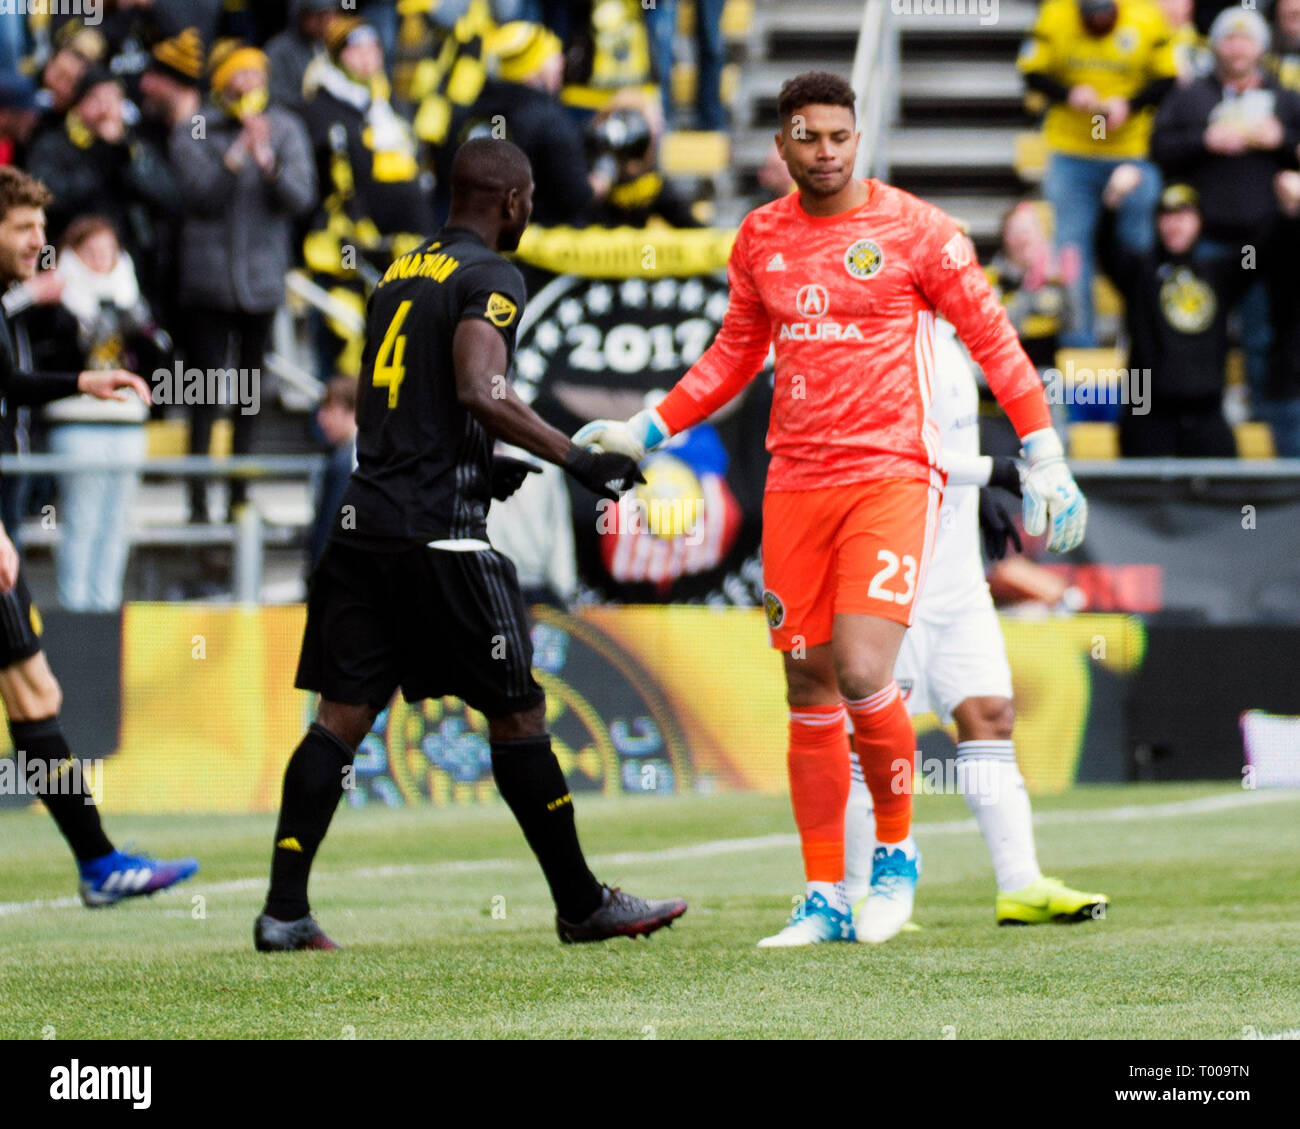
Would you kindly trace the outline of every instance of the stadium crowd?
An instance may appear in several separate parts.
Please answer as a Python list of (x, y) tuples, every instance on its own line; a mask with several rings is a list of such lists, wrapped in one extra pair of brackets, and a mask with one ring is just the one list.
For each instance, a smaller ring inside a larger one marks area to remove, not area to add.
[[(1278, 455), (1300, 457), (1300, 382), (1296, 256), (1300, 237), (1300, 0), (1275, 0), (1268, 18), (1252, 5), (1160, 0), (1045, 0), (1018, 60), (1028, 96), (1042, 113), (1047, 162), (1042, 188), (1046, 215), (1022, 205), (1006, 218), (1002, 250), (990, 269), (1028, 346), (1040, 365), (1051, 365), (1056, 346), (1090, 348), (1101, 343), (1092, 301), (1097, 264), (1124, 299), (1124, 332), (1129, 368), (1151, 370), (1149, 403), (1119, 407), (1120, 443), (1124, 455), (1234, 456), (1237, 447), (1224, 410), (1226, 362), (1233, 333), (1243, 352), (1250, 411), (1270, 427)], [(1106, 410), (1072, 407), (1071, 419), (1107, 418)]]
[[(34, 11), (0, 20), (0, 162), (23, 169), (49, 186), (47, 269), (4, 294), (8, 349), (32, 366), (261, 371), (289, 270), (302, 269), (340, 307), (360, 313), (369, 288), (393, 259), (421, 241), (446, 218), (449, 162), (471, 136), (510, 136), (531, 158), (536, 182), (534, 222), (544, 226), (698, 225), (702, 213), (658, 169), (659, 142), (672, 125), (723, 129), (721, 0), (696, 0), (693, 111), (677, 110), (671, 84), (677, 3), (560, 3), (544, 0), (310, 0), (236, 4), (213, 0), (104, 0), (101, 20)], [(1223, 408), (1229, 345), (1241, 344), (1253, 415), (1270, 425), (1278, 455), (1300, 455), (1300, 171), (1300, 0), (1276, 0), (1269, 15), (1211, 0), (1045, 0), (1017, 64), (1040, 111), (1048, 156), (1041, 200), (1027, 200), (1007, 214), (1001, 247), (987, 267), (1033, 361), (1047, 374), (1065, 350), (1101, 343), (1092, 290), (1100, 267), (1123, 298), (1128, 365), (1152, 371), (1150, 403), (1117, 409), (1124, 455), (1234, 455), (1236, 441)], [(60, 601), (72, 609), (114, 608), (121, 600), (126, 521), (138, 474), (67, 475), (61, 483)], [(56, 454), (144, 459), (143, 416), (82, 397), (41, 410), (9, 409), (0, 420), (0, 451), (29, 450), (34, 436)], [(357, 373), (361, 341), (337, 318), (311, 314), (315, 377), (329, 389), (324, 414), (352, 401), (336, 377)], [(218, 406), (187, 404), (190, 453), (209, 452)], [(26, 506), (27, 477), (4, 480), (0, 517), (16, 533)], [(232, 451), (257, 452), (258, 411), (233, 412)], [(188, 490), (191, 522), (212, 522), (209, 490), (197, 477)], [(318, 425), (330, 448), (347, 447), (346, 428)], [(1106, 407), (1071, 405), (1070, 419), (1106, 418)], [(763, 169), (758, 183), (777, 195), (791, 186)], [(242, 482), (229, 487), (231, 514), (246, 499)]]
[[(446, 218), (450, 163), (459, 145), (473, 136), (509, 136), (531, 157), (537, 185), (534, 218), (539, 225), (698, 225), (687, 202), (657, 170), (657, 143), (674, 117), (670, 79), (677, 22), (676, 3), (559, 4), (542, 0), (298, 1), (245, 4), (206, 0), (105, 0), (93, 16), (61, 15), (52, 4), (0, 19), (0, 164), (22, 169), (48, 186), (47, 238), (56, 251), (33, 281), (12, 286), (3, 300), (21, 362), (49, 368), (120, 367), (149, 372), (181, 363), (187, 370), (261, 372), (289, 270), (303, 269), (337, 302), (360, 313), (368, 289), (395, 257), (426, 239)], [(71, 609), (108, 609), (120, 604), (128, 511), (138, 474), (67, 475), (61, 483), (60, 600)], [(0, 451), (30, 450), (33, 439), (59, 454), (139, 460), (144, 456), (143, 417), (81, 398), (38, 413), (13, 407), (0, 422)], [(698, 71), (694, 125), (721, 127), (721, 0), (702, 0), (694, 23)], [(352, 399), (337, 377), (357, 374), (361, 343), (347, 326), (313, 313), (316, 376), (327, 389), (322, 415)], [(208, 453), (221, 405), (187, 404), (191, 454)], [(5, 480), (2, 518), (18, 532), (29, 480), (20, 476)], [(232, 452), (255, 452), (258, 411), (233, 411)], [(193, 478), (188, 492), (191, 522), (213, 521), (205, 480)], [(243, 481), (229, 487), (230, 513), (246, 499)], [(325, 440), (337, 447), (330, 425), (317, 422)], [(338, 488), (331, 471), (320, 504)]]

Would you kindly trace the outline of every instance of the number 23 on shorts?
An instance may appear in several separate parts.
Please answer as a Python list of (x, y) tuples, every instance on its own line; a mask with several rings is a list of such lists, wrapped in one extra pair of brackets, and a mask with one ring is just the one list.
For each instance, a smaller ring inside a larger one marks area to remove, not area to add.
[(887, 549), (879, 549), (876, 556), (882, 567), (872, 576), (867, 595), (876, 599), (905, 606), (911, 602), (915, 594), (915, 585), (918, 567), (916, 558), (910, 554), (898, 555)]

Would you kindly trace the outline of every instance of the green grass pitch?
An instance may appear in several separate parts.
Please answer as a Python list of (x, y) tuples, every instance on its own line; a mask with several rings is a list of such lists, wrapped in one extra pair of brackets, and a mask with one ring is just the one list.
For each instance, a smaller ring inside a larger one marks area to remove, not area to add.
[(316, 916), (345, 952), (262, 955), (251, 950), (251, 925), (263, 896), (273, 816), (113, 817), (109, 832), (163, 855), (196, 852), (204, 866), (196, 880), (172, 892), (91, 912), (73, 903), (75, 872), (50, 820), (40, 811), (0, 815), (0, 1038), (367, 1038), (586, 1037), (628, 1039), (693, 1037), (1052, 1038), (1231, 1038), (1300, 1028), (1300, 967), (1293, 948), (1300, 926), (1300, 794), (1248, 794), (1216, 784), (1084, 788), (1035, 802), (1040, 857), (1046, 872), (1114, 899), (1106, 921), (1004, 930), (993, 925), (993, 879), (984, 847), (957, 796), (919, 796), (917, 836), (925, 861), (914, 931), (880, 947), (841, 944), (760, 952), (753, 943), (780, 927), (803, 883), (787, 800), (749, 796), (577, 800), (580, 831), (600, 878), (648, 896), (685, 895), (692, 907), (676, 928), (647, 940), (560, 946), (544, 884), (503, 804), (478, 810), (340, 811), (318, 860), (311, 892)]

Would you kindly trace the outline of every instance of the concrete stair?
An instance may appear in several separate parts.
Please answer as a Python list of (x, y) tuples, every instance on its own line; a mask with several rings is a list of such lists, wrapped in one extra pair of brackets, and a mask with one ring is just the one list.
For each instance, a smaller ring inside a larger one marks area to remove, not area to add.
[[(899, 118), (890, 134), (891, 182), (934, 202), (967, 222), (982, 254), (992, 251), (1002, 214), (1023, 194), (1025, 184), (1017, 170), (1017, 159), (1032, 150), (1023, 137), (1032, 124), (1022, 105), (1022, 84), (1013, 64), (1020, 44), (1037, 11), (1034, 0), (999, 0), (995, 21), (984, 25), (974, 5), (967, 15), (951, 15), (904, 11), (890, 16), (900, 31)], [(757, 190), (755, 174), (768, 152), (774, 130), (776, 99), (782, 81), (803, 69), (820, 68), (849, 75), (862, 14), (861, 0), (814, 0), (805, 4), (759, 0), (754, 7), (734, 100), (729, 192), (720, 192), (719, 219), (735, 221), (751, 206)], [(905, 0), (895, 0), (894, 9), (907, 7)]]
[(1002, 215), (1023, 195), (1026, 186), (1017, 168), (1017, 159), (1025, 150), (1024, 135), (1033, 125), (1023, 106), (1023, 83), (1015, 68), (1016, 53), (1038, 10), (1033, 0), (998, 0), (995, 22), (983, 24), (977, 10), (961, 15), (907, 13), (897, 17), (900, 29), (900, 119), (891, 144), (892, 180), (966, 221), (982, 257), (989, 255), (996, 245)]

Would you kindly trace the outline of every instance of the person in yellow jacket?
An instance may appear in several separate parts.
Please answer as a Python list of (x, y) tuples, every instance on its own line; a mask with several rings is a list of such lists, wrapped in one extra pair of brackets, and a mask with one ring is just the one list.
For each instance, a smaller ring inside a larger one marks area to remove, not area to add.
[(436, 202), (440, 218), (447, 213), (452, 183), (451, 169), (458, 147), (471, 138), (484, 136), (512, 141), (528, 156), (534, 177), (533, 224), (544, 228), (565, 225), (581, 226), (585, 222), (595, 188), (609, 189), (608, 177), (603, 185), (593, 184), (584, 156), (582, 131), (574, 116), (561, 103), (560, 94), (565, 66), (561, 39), (542, 25), (516, 20), (497, 29), (486, 40), (487, 55), (495, 62), (495, 76), (487, 79), (471, 106), (454, 111), (445, 144), (435, 148)]
[(1271, 51), (1264, 61), (1266, 69), (1275, 75), (1281, 85), (1289, 89), (1300, 92), (1300, 0), (1276, 0), (1273, 11), (1274, 31)]
[(487, 77), (484, 41), (497, 29), (489, 0), (463, 0), (454, 4), (444, 0), (398, 0), (396, 10), (400, 20), (392, 71), (395, 96), (418, 107), (413, 125), (420, 140), (435, 147), (446, 144), (453, 114), (471, 105), (479, 96)]
[(1128, 198), (1119, 218), (1118, 239), (1135, 253), (1148, 250), (1154, 241), (1153, 213), (1160, 186), (1157, 168), (1146, 159), (1153, 112), (1177, 78), (1170, 28), (1154, 0), (1046, 0), (1019, 56), (1017, 64), (1032, 98), (1047, 104), (1043, 130), (1050, 157), (1042, 190), (1055, 215), (1055, 242), (1070, 289), (1075, 327), (1061, 339), (1064, 346), (1095, 346), (1091, 297), (1094, 235), (1100, 213), (1102, 191), (1113, 169), (1123, 162), (1135, 162), (1143, 172), (1142, 185)]
[[(356, 15), (335, 15), (325, 35), (326, 57), (310, 67), (303, 83), (305, 103), (301, 116), (311, 138), (322, 199), (303, 243), (303, 259), (313, 276), (343, 306), (363, 315), (367, 293), (394, 258), (424, 242), (434, 230), (433, 173), (426, 167), (431, 158), (412, 126), (413, 107), (394, 96), (385, 69), (385, 56), (378, 29)], [(317, 363), (323, 372), (335, 370), (354, 376), (359, 370), (363, 341), (352, 327), (331, 317), (327, 323), (332, 333), (317, 336)]]

